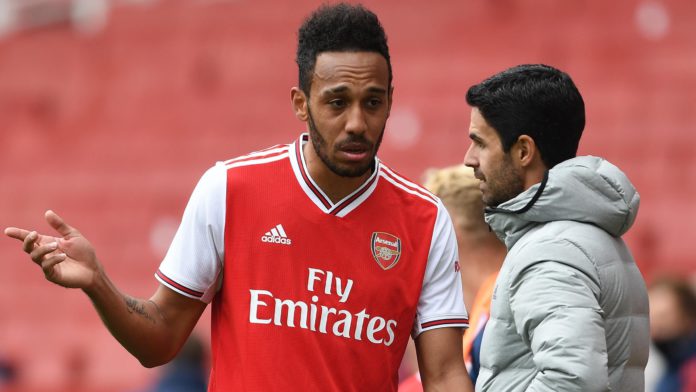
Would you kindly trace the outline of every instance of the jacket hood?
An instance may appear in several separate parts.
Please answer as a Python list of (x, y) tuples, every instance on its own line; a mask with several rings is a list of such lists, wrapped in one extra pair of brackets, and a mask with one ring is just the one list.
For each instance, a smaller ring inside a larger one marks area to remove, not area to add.
[(496, 233), (499, 238), (505, 242), (508, 249), (529, 230), (539, 224), (555, 221), (574, 221), (592, 224), (601, 228), (615, 237), (620, 236), (627, 232), (634, 222), (639, 208), (640, 198), (638, 192), (623, 172), (614, 165), (601, 158), (590, 156), (571, 158), (555, 166), (547, 172), (543, 181), (531, 187), (514, 198), (505, 202), (494, 208), (486, 208), (486, 221)]

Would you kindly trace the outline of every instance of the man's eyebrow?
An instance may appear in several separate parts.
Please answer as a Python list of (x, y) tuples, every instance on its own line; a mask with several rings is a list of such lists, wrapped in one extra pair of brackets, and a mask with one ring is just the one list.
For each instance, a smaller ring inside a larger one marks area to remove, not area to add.
[(482, 142), (483, 140), (478, 134), (474, 133), (470, 133), (469, 136), (470, 139), (474, 141), (477, 141)]
[[(326, 88), (318, 94), (322, 96), (331, 95), (335, 95), (343, 93), (349, 90), (348, 86), (342, 85), (339, 86)], [(371, 86), (373, 87), (368, 87), (367, 91), (370, 93), (375, 94), (383, 95), (387, 93), (387, 90), (381, 87)]]
[(320, 92), (320, 95), (324, 96), (326, 95), (339, 94), (344, 92), (348, 90), (348, 87), (344, 85), (341, 86), (331, 87), (325, 89)]
[(368, 88), (368, 92), (378, 94), (386, 94), (387, 92), (387, 90), (383, 88), (379, 87), (374, 87), (374, 86)]

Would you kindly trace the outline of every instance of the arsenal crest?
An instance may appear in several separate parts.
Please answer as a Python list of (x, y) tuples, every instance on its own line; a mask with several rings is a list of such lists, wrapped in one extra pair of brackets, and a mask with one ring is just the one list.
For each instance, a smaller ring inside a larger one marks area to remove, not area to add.
[(383, 270), (388, 270), (395, 266), (400, 258), (401, 248), (401, 240), (397, 237), (391, 234), (383, 232), (373, 232), (371, 240), (371, 249), (373, 257)]

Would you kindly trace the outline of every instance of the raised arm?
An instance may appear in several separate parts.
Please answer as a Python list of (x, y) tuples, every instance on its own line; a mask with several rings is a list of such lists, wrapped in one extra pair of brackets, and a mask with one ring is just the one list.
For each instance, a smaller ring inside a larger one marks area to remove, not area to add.
[(146, 367), (153, 367), (166, 363), (174, 357), (189, 335), (206, 306), (203, 302), (185, 297), (163, 286), (159, 287), (151, 298), (147, 300), (130, 297), (120, 292), (105, 273), (90, 242), (78, 231), (64, 222), (58, 215), (51, 211), (47, 211), (45, 217), (50, 226), (57, 232), (58, 236), (42, 235), (36, 232), (12, 227), (6, 229), (5, 234), (22, 242), (22, 249), (30, 255), (31, 260), (42, 268), (46, 280), (65, 287), (82, 289), (90, 298), (104, 323), (115, 338)]
[(423, 386), (425, 392), (444, 391), (473, 392), (474, 390), (463, 360), (462, 341), (462, 336), (460, 328), (440, 328), (422, 332), (415, 340), (419, 369)]

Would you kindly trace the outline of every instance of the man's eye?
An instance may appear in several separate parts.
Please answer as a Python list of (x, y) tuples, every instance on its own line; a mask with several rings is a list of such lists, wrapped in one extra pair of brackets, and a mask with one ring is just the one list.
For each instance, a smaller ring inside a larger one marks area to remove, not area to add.
[(330, 105), (335, 108), (341, 108), (345, 107), (345, 101), (341, 99), (334, 99), (329, 102)]
[(381, 105), (382, 101), (379, 99), (375, 99), (377, 98), (368, 100), (367, 105), (370, 107), (377, 107)]

